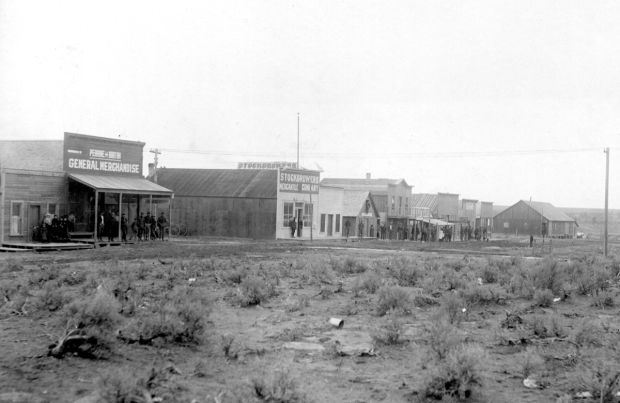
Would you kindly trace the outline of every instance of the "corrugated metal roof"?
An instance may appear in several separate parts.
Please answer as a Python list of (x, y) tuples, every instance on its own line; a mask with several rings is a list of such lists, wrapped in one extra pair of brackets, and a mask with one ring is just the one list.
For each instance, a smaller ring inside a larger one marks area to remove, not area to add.
[(346, 189), (367, 190), (375, 192), (376, 191), (386, 191), (388, 185), (397, 185), (403, 182), (405, 186), (409, 186), (404, 179), (389, 179), (385, 178), (369, 179), (345, 178), (325, 178), (321, 180), (321, 185), (329, 185), (342, 187)]
[(375, 216), (379, 216), (377, 210), (371, 195), (369, 191), (351, 190), (345, 190), (343, 197), (343, 207), (342, 216), (356, 216), (363, 210), (364, 204), (367, 199), (371, 201), (371, 207), (373, 210)]
[(435, 194), (422, 193), (412, 194), (412, 207), (417, 208), (427, 208), (432, 211), (436, 210), (438, 201), (438, 196)]
[(160, 168), (157, 172), (157, 183), (174, 190), (175, 196), (231, 197), (248, 198), (277, 198), (277, 170), (224, 169), (188, 169)]
[(140, 177), (112, 176), (76, 174), (70, 173), (69, 177), (83, 184), (98, 190), (114, 192), (121, 192), (145, 194), (164, 194), (169, 195), (173, 191)]
[(534, 201), (520, 200), (525, 203), (548, 220), (551, 221), (575, 222), (576, 220), (570, 217), (560, 210), (551, 204), (546, 202), (538, 202)]

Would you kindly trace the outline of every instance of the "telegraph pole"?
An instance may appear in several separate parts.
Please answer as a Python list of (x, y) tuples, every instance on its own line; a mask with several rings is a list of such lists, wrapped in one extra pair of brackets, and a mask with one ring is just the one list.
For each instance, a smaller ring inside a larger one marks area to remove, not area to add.
[(156, 148), (152, 149), (150, 149), (149, 152), (154, 154), (154, 166), (153, 179), (156, 184), (157, 182), (157, 177), (158, 159), (158, 155), (160, 155), (162, 153)]
[(300, 147), (300, 115), (298, 111), (297, 118), (297, 164), (296, 168), (299, 169), (300, 169), (299, 161)]
[(606, 167), (605, 190), (605, 209), (604, 232), (604, 255), (607, 256), (608, 254), (608, 202), (609, 180), (609, 160), (610, 150), (608, 146), (604, 151), (606, 155)]

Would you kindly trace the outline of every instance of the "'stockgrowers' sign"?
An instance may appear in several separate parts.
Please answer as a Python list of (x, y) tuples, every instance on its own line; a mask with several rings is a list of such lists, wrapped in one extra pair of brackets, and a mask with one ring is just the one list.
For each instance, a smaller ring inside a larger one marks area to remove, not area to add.
[(131, 141), (69, 133), (65, 133), (64, 142), (64, 156), (63, 165), (66, 172), (95, 174), (100, 175), (133, 176), (142, 176), (142, 159), (144, 143)]
[(280, 161), (273, 161), (269, 162), (238, 162), (238, 169), (268, 169), (289, 168), (296, 169), (298, 165), (294, 162)]
[(279, 191), (283, 192), (298, 193), (303, 193), (318, 194), (319, 190), (320, 175), (320, 171), (285, 169), (281, 169), (279, 173)]

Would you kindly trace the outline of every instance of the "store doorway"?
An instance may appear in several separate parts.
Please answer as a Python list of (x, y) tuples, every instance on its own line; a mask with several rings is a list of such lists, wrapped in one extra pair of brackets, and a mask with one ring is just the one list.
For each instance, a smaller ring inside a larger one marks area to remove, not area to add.
[[(297, 209), (297, 237), (301, 237), (302, 236), (303, 228), (303, 204), (301, 208), (298, 207)], [(297, 203), (295, 204), (299, 205), (302, 203)]]
[(41, 225), (42, 220), (41, 217), (41, 205), (29, 205), (28, 218), (28, 225), (29, 241), (34, 241), (35, 236), (34, 231), (34, 227)]

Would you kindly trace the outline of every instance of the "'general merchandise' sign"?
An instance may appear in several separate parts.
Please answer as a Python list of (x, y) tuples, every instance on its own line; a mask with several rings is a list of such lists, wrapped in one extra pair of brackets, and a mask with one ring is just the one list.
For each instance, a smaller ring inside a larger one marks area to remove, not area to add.
[(63, 164), (65, 172), (83, 173), (102, 175), (131, 176), (142, 176), (143, 147), (145, 143), (139, 142), (113, 139), (69, 133), (65, 133), (64, 142), (64, 159)]
[(318, 194), (319, 192), (320, 172), (316, 171), (304, 170), (281, 169), (279, 173), (279, 189), (281, 192), (300, 193)]

